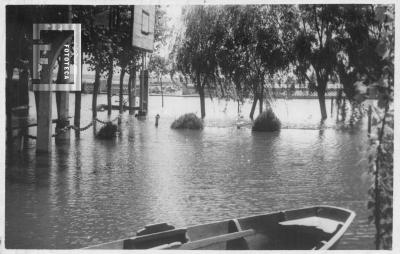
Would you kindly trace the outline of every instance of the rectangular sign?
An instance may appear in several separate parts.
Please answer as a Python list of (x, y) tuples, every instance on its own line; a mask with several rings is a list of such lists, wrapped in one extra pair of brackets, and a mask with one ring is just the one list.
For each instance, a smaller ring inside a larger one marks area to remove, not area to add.
[(153, 52), (154, 42), (154, 36), (155, 14), (155, 5), (134, 5), (133, 17), (132, 38), (132, 45), (138, 48), (149, 52)]
[(33, 91), (81, 91), (81, 24), (33, 24)]

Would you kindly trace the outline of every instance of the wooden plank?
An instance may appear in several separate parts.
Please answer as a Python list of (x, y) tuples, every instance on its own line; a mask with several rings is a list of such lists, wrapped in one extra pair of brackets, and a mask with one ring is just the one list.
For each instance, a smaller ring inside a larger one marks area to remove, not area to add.
[(151, 248), (149, 249), (155, 249), (159, 250), (164, 249), (172, 249), (181, 245), (181, 242), (173, 242), (169, 244), (165, 244)]
[(223, 242), (236, 239), (243, 237), (248, 236), (255, 234), (255, 231), (251, 229), (248, 230), (231, 233), (217, 236), (203, 239), (195, 241), (189, 242), (180, 246), (179, 249), (187, 250), (191, 250), (198, 249), (202, 247), (205, 247), (216, 243)]

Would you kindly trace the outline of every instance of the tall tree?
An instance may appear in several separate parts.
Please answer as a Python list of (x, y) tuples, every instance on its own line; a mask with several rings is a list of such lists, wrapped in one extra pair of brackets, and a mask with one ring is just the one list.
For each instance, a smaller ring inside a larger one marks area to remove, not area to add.
[(268, 88), (265, 83), (267, 77), (272, 77), (274, 74), (287, 68), (291, 60), (291, 55), (290, 44), (292, 43), (294, 35), (292, 28), (287, 26), (288, 20), (294, 17), (294, 12), (293, 7), (289, 6), (253, 5), (246, 6), (228, 6), (224, 8), (223, 22), (225, 29), (224, 44), (218, 51), (218, 55), (219, 65), (224, 76), (234, 83), (238, 95), (248, 91), (252, 91), (254, 99), (249, 118), (253, 118), (254, 113), (257, 102), (259, 101), (260, 114), (263, 109), (264, 90)]
[(369, 80), (373, 80), (380, 75), (384, 62), (375, 50), (379, 42), (379, 34), (378, 27), (379, 23), (375, 20), (374, 5), (345, 5), (339, 7), (340, 17), (343, 21), (343, 26), (337, 32), (339, 40), (341, 46), (341, 50), (338, 54), (336, 71), (344, 90), (345, 94), (348, 99), (353, 100), (356, 93), (354, 83), (362, 76), (367, 76)]
[(299, 10), (300, 14), (298, 22), (299, 31), (294, 46), (294, 50), (296, 57), (296, 72), (300, 79), (308, 82), (310, 89), (317, 91), (322, 119), (327, 119), (325, 99), (325, 93), (329, 79), (334, 73), (336, 65), (336, 56), (340, 48), (338, 39), (335, 35), (341, 24), (339, 9), (339, 5), (300, 5)]
[(200, 96), (201, 117), (204, 118), (206, 114), (205, 109), (205, 88), (214, 86), (215, 74), (218, 66), (216, 56), (216, 50), (220, 47), (221, 35), (215, 27), (219, 25), (216, 20), (221, 10), (219, 7), (211, 6), (191, 6), (187, 8), (185, 15), (185, 31), (183, 35), (182, 43), (177, 53), (177, 68), (184, 74), (189, 76), (194, 83)]
[(112, 45), (114, 45), (111, 56), (112, 55), (120, 69), (119, 86), (119, 110), (121, 114), (123, 111), (123, 98), (124, 78), (126, 73), (133, 75), (135, 74), (129, 71), (133, 72), (136, 68), (131, 68), (131, 66), (136, 64), (140, 56), (140, 52), (132, 46), (131, 41), (131, 10), (132, 12), (131, 6), (111, 6), (111, 27), (110, 29)]

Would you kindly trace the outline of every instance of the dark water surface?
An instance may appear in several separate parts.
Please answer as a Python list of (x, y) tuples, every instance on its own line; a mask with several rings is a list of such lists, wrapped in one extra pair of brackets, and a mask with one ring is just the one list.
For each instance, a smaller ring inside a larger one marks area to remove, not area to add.
[[(368, 181), (363, 181), (366, 163), (361, 161), (366, 142), (366, 132), (364, 127), (351, 130), (334, 129), (336, 116), (328, 120), (325, 129), (318, 130), (320, 114), (317, 100), (278, 100), (273, 105), (285, 128), (279, 133), (252, 133), (249, 127), (236, 128), (237, 103), (213, 100), (206, 103), (207, 117), (205, 130), (199, 131), (178, 131), (170, 129), (170, 125), (175, 118), (185, 112), (199, 112), (199, 98), (165, 97), (165, 108), (161, 109), (161, 97), (150, 97), (150, 110), (148, 120), (141, 121), (124, 113), (120, 136), (114, 140), (101, 141), (93, 138), (93, 128), (82, 133), (80, 139), (75, 139), (72, 131), (70, 144), (54, 146), (53, 152), (48, 156), (35, 156), (35, 140), (30, 140), (27, 147), (20, 154), (8, 148), (6, 156), (6, 248), (56, 248), (61, 249), (78, 248), (131, 236), (144, 225), (160, 222), (167, 222), (176, 226), (186, 226), (232, 218), (321, 204), (331, 205), (349, 208), (357, 213), (356, 218), (339, 245), (339, 249), (373, 249), (374, 227), (366, 222), (369, 214), (366, 208)], [(91, 95), (82, 95), (82, 126), (91, 120)], [(35, 122), (34, 100), (31, 95), (30, 121)], [(154, 117), (158, 112), (161, 116), (159, 128), (154, 127)], [(247, 115), (251, 105), (243, 105), (243, 112)], [(98, 117), (106, 120), (106, 112), (101, 112)], [(106, 97), (101, 95), (98, 103), (105, 103)], [(71, 115), (73, 115), (73, 95), (71, 97)], [(30, 134), (35, 135), (36, 129), (31, 127)], [(330, 101), (326, 101), (330, 114)]]

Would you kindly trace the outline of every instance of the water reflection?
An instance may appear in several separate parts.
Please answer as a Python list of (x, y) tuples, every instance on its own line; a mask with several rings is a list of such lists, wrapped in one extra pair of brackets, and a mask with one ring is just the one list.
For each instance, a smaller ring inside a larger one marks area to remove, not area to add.
[[(297, 126), (304, 129), (284, 129), (277, 133), (254, 133), (247, 127), (236, 129), (237, 105), (233, 102), (207, 101), (208, 113), (204, 131), (179, 131), (170, 129), (171, 122), (182, 113), (198, 111), (198, 98), (165, 98), (165, 109), (159, 107), (158, 97), (151, 97), (148, 120), (140, 120), (125, 114), (122, 120), (120, 136), (113, 140), (95, 140), (93, 130), (82, 132), (78, 140), (72, 134), (70, 145), (55, 146), (51, 156), (36, 156), (34, 140), (20, 153), (11, 152), (7, 148), (6, 181), (6, 248), (77, 248), (130, 236), (138, 229), (147, 224), (165, 221), (176, 226), (184, 226), (310, 205), (323, 204), (342, 206), (356, 211), (357, 217), (339, 247), (345, 249), (364, 249), (373, 248), (373, 227), (366, 222), (367, 212), (365, 206), (368, 183), (362, 183), (360, 176), (366, 166), (358, 161), (362, 158), (366, 136), (363, 128), (353, 131), (331, 129), (335, 116), (325, 122), (325, 128), (319, 128), (319, 110), (317, 102), (305, 100), (279, 101), (275, 103), (276, 112), (287, 127)], [(82, 96), (82, 127), (91, 118), (91, 96)], [(154, 116), (161, 113), (159, 128), (154, 127)], [(106, 96), (99, 96), (99, 103), (105, 103)], [(99, 112), (99, 119), (106, 119), (106, 113)], [(250, 106), (246, 104), (242, 107), (245, 113)], [(297, 115), (292, 109), (299, 109)], [(112, 119), (118, 114), (113, 112)]]

